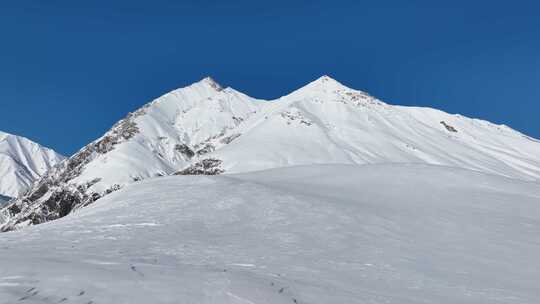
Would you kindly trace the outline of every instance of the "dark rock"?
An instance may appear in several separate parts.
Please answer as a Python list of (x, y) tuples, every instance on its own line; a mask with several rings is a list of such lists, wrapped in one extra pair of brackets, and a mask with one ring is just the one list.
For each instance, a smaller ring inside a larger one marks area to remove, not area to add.
[(210, 144), (211, 143), (206, 143), (201, 149), (197, 150), (196, 154), (199, 156), (215, 151), (215, 149), (214, 145)]
[(176, 144), (175, 146), (175, 150), (186, 156), (189, 160), (190, 159), (194, 156), (195, 156), (195, 153), (188, 145), (184, 144)]
[(101, 138), (84, 147), (74, 155), (49, 171), (46, 175), (39, 179), (29, 191), (21, 197), (13, 200), (4, 208), (0, 209), (0, 213), (7, 217), (7, 223), (3, 224), (1, 230), (6, 231), (14, 229), (18, 224), (29, 220), (33, 225), (65, 216), (75, 209), (90, 204), (101, 197), (119, 189), (120, 185), (114, 185), (101, 194), (89, 192), (88, 189), (101, 180), (97, 178), (83, 184), (71, 185), (69, 182), (79, 176), (86, 165), (101, 154), (105, 154), (113, 150), (117, 144), (130, 140), (139, 132), (138, 125), (134, 122), (134, 118), (144, 114), (147, 105), (139, 110), (130, 114), (116, 124)]
[(238, 133), (234, 133), (236, 134), (233, 134), (229, 136), (225, 137), (220, 140), (220, 142), (224, 144), (228, 144), (230, 143), (237, 138), (241, 136), (242, 135)]
[(177, 172), (173, 175), (216, 175), (220, 174), (224, 172), (224, 170), (218, 167), (222, 164), (222, 161), (218, 159), (208, 158), (209, 159), (204, 159), (194, 164), (183, 170)]
[(459, 132), (452, 126), (447, 124), (447, 123), (443, 121), (439, 122), (450, 132), (456, 133), (457, 132)]

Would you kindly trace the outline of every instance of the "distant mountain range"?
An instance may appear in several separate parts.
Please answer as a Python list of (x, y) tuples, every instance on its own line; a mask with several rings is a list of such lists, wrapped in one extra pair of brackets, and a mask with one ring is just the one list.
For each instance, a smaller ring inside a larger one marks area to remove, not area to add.
[(0, 203), (8, 199), (8, 197), (16, 197), (25, 193), (32, 185), (35, 181), (51, 168), (60, 162), (65, 158), (52, 150), (44, 147), (23, 137), (17, 136), (2, 132), (0, 132)]
[[(61, 217), (129, 184), (145, 179), (167, 175), (226, 174), (300, 165), (323, 164), (421, 163), (463, 168), (517, 179), (533, 181), (540, 179), (540, 142), (508, 127), (428, 108), (396, 106), (387, 104), (363, 92), (346, 87), (328, 76), (324, 76), (286, 96), (270, 101), (255, 99), (231, 88), (224, 88), (209, 77), (189, 86), (168, 93), (147, 104), (118, 122), (106, 133), (48, 172), (33, 185), (30, 191), (12, 202), (0, 211), (1, 230), (9, 230), (28, 225), (37, 224)], [(57, 163), (62, 158), (48, 149), (50, 166), (41, 166), (43, 172)], [(29, 179), (19, 191), (5, 192), (11, 196), (20, 195), (34, 181)]]

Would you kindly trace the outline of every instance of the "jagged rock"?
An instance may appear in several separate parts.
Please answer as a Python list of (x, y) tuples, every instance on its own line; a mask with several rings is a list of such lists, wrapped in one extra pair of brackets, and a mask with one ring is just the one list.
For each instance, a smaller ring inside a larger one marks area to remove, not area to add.
[(242, 135), (238, 133), (234, 133), (236, 134), (233, 134), (229, 136), (225, 137), (220, 140), (220, 142), (224, 144), (228, 144), (230, 143), (237, 138), (241, 136)]
[(87, 189), (101, 180), (100, 178), (95, 178), (83, 184), (75, 185), (70, 185), (69, 182), (78, 177), (81, 173), (85, 165), (92, 161), (99, 154), (105, 154), (113, 150), (115, 146), (132, 138), (139, 130), (136, 124), (132, 119), (145, 113), (143, 109), (131, 114), (124, 119), (115, 124), (111, 130), (101, 138), (85, 147), (68, 159), (64, 161), (45, 174), (25, 195), (12, 201), (0, 211), (0, 218), (7, 218), (7, 222), (1, 224), (0, 231), (7, 231), (12, 230), (22, 223), (38, 224), (65, 216), (74, 209), (88, 205), (101, 197), (119, 189), (120, 185), (115, 185), (102, 193), (87, 192)]
[(121, 186), (117, 184), (115, 184), (110, 187), (110, 188), (105, 191), (105, 194), (109, 194), (113, 192), (121, 189)]
[(289, 111), (285, 111), (281, 113), (281, 117), (287, 120), (287, 124), (291, 124), (292, 121), (297, 121), (301, 124), (303, 124), (307, 126), (311, 126), (312, 122), (308, 119), (304, 117), (304, 116), (300, 111), (296, 109), (293, 109)]
[(197, 150), (196, 154), (199, 156), (215, 151), (215, 146), (209, 143), (206, 143), (201, 149)]
[[(30, 209), (27, 207), (34, 205), (35, 201), (31, 201), (28, 199), (22, 198), (15, 200), (6, 208), (2, 210), (4, 217), (12, 218), (8, 222), (3, 224), (0, 231), (7, 231), (16, 229), (20, 225), (25, 223), (35, 225), (62, 217), (68, 214), (74, 209), (87, 205), (95, 200), (96, 196), (89, 196), (78, 189), (74, 187), (69, 187), (63, 188), (59, 187), (51, 191), (47, 191), (48, 195), (39, 198), (39, 208)], [(13, 218), (16, 214), (19, 217)]]
[(195, 153), (188, 145), (184, 144), (179, 144), (175, 145), (175, 150), (186, 156), (189, 159), (196, 155), (195, 154)]
[(447, 124), (447, 123), (443, 121), (439, 122), (450, 132), (456, 133), (457, 132), (459, 132), (452, 126)]
[(241, 124), (244, 120), (244, 118), (235, 116), (232, 117), (232, 118), (237, 126)]
[(198, 162), (183, 170), (177, 172), (173, 175), (217, 175), (225, 172), (224, 170), (218, 167), (222, 164), (222, 161), (218, 159), (208, 158), (209, 159), (204, 159)]

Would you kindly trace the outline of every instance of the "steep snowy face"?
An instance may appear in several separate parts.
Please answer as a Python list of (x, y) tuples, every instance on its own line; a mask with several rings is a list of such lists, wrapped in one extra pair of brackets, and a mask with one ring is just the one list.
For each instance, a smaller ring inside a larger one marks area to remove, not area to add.
[(540, 142), (507, 127), (427, 108), (391, 106), (363, 92), (348, 88), (327, 76), (323, 77), (292, 93), (275, 101), (267, 103), (263, 112), (236, 141), (207, 156), (221, 160), (224, 172), (242, 172), (294, 165), (321, 163), (338, 163), (365, 164), (397, 162), (402, 163), (425, 163), (452, 166), (528, 180), (538, 180), (540, 176)]
[(206, 78), (192, 85), (170, 92), (147, 104), (114, 125), (105, 135), (88, 145), (50, 172), (34, 185), (29, 194), (6, 207), (1, 213), (0, 218), (9, 219), (8, 228), (15, 224), (35, 224), (64, 216), (76, 208), (87, 205), (127, 184), (147, 178), (172, 174), (190, 165), (194, 161), (232, 141), (231, 132), (257, 112), (260, 102), (230, 88), (223, 88), (210, 78)]
[(173, 91), (149, 103), (120, 121), (102, 137), (88, 145), (38, 182), (28, 195), (13, 202), (0, 211), (0, 217), (4, 218), (2, 229), (7, 230), (30, 224), (35, 224), (61, 217), (131, 183), (147, 178), (173, 174), (181, 175), (235, 173), (298, 165), (322, 164), (424, 163), (463, 168), (525, 180), (540, 180), (540, 142), (507, 127), (427, 108), (406, 107), (389, 105), (363, 92), (348, 88), (330, 77), (324, 76), (288, 95), (272, 101), (256, 100), (233, 89), (222, 87), (209, 77), (190, 86)]
[(54, 166), (60, 162), (65, 158), (52, 150), (41, 146), (40, 145), (25, 138), (6, 133), (0, 132), (0, 202), (6, 197), (16, 197), (21, 195), (29, 189), (33, 182)]
[(119, 123), (106, 135), (97, 141), (98, 150), (84, 166), (84, 170), (69, 181), (76, 184), (93, 183), (87, 188), (96, 193), (102, 193), (115, 185), (122, 185), (150, 177), (168, 175), (190, 164), (192, 159), (213, 151), (223, 145), (219, 142), (230, 130), (234, 129), (257, 110), (257, 104), (255, 100), (230, 88), (223, 89), (209, 77), (193, 85), (171, 92), (148, 104)]

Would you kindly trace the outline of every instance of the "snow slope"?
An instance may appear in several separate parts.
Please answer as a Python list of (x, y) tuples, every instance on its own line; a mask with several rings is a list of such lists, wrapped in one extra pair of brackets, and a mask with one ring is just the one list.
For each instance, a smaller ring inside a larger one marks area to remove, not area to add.
[(152, 177), (174, 174), (209, 174), (245, 172), (298, 165), (330, 164), (426, 163), (462, 168), (531, 181), (540, 179), (540, 142), (507, 127), (427, 108), (406, 107), (389, 105), (363, 92), (348, 88), (326, 75), (286, 96), (273, 101), (263, 101), (252, 98), (231, 88), (223, 88), (209, 77), (189, 86), (173, 91), (151, 102), (120, 121), (106, 134), (88, 145), (34, 185), (32, 192), (0, 211), (5, 222), (1, 229), (8, 230), (27, 225), (41, 223), (61, 217), (133, 182)]
[(269, 104), (265, 104), (264, 119), (250, 126), (250, 130), (233, 143), (207, 156), (223, 160), (223, 166), (226, 172), (242, 172), (301, 164), (328, 163), (372, 164), (393, 162), (406, 163), (426, 163), (464, 168), (521, 179), (536, 180), (540, 179), (540, 142), (507, 127), (427, 108), (392, 106), (384, 103), (362, 92), (350, 89), (328, 77), (323, 77), (289, 95)]
[(129, 185), (89, 206), (56, 221), (16, 231), (0, 234), (0, 298), (2, 303), (258, 303), (395, 303), (399, 304), (416, 303), (540, 303), (540, 261), (540, 184), (455, 168), (414, 164), (304, 166), (235, 175), (205, 176), (173, 176), (152, 179)]
[(0, 195), (15, 197), (20, 195), (27, 191), (35, 180), (42, 176), (45, 172), (64, 159), (64, 157), (56, 153), (52, 150), (41, 146), (40, 145), (25, 138), (2, 132), (0, 132)]

